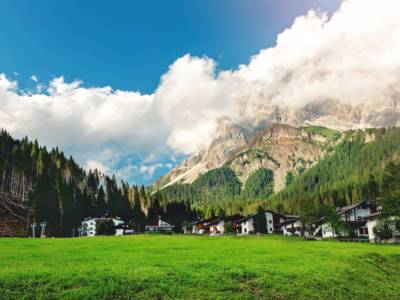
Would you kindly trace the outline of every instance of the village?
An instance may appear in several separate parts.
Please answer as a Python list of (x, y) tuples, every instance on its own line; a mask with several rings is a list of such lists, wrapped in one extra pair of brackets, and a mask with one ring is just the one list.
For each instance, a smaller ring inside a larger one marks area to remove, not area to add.
[[(218, 216), (211, 218), (197, 220), (182, 227), (183, 234), (217, 236), (230, 234), (233, 235), (241, 235), (280, 234), (284, 236), (294, 236), (317, 240), (332, 238), (342, 241), (357, 241), (374, 243), (380, 241), (376, 236), (374, 231), (380, 214), (380, 209), (376, 205), (365, 202), (359, 203), (335, 209), (339, 217), (338, 225), (333, 225), (324, 217), (313, 224), (304, 224), (299, 216), (295, 215), (282, 214), (269, 210), (264, 211), (265, 220), (260, 220), (258, 216), (254, 214), (246, 216), (238, 214), (227, 216)], [(118, 217), (103, 217), (99, 218), (87, 218), (83, 220), (79, 232), (79, 237), (92, 237), (98, 235), (114, 235), (119, 236), (136, 234), (144, 232), (150, 234), (154, 233), (167, 234), (171, 234), (176, 232), (175, 227), (159, 218), (157, 224), (150, 224), (146, 225), (143, 231), (136, 231), (134, 225), (126, 223)], [(113, 227), (109, 233), (99, 233), (99, 223), (108, 223), (112, 223)], [(395, 232), (392, 242), (398, 242), (399, 232)]]

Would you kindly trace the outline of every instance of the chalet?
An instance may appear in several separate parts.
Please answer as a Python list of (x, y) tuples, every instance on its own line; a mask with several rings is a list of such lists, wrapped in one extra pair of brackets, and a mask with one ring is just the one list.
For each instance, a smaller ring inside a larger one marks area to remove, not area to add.
[(238, 232), (242, 229), (239, 227), (238, 226), (237, 221), (244, 218), (244, 216), (239, 214), (235, 214), (227, 217), (225, 217), (225, 231), (227, 231), (227, 227), (230, 226), (232, 227), (230, 229), (232, 233), (240, 233)]
[(223, 219), (218, 219), (213, 222), (210, 222), (209, 225), (209, 229), (210, 235), (220, 235), (224, 234), (225, 230), (225, 220)]
[(280, 227), (282, 231), (285, 236), (304, 236), (308, 237), (313, 235), (315, 231), (315, 225), (305, 225), (301, 222), (299, 217), (297, 216), (287, 215), (285, 221), (280, 223)]
[(255, 232), (254, 221), (254, 215), (250, 215), (248, 216), (235, 221), (234, 223), (237, 229), (238, 234), (246, 235)]
[(193, 223), (192, 224), (192, 233), (195, 234), (201, 235), (210, 233), (210, 226), (214, 224), (215, 226), (215, 222), (219, 221), (219, 218), (214, 218), (216, 217), (212, 218), (197, 221)]
[(362, 238), (369, 238), (369, 230), (366, 223), (365, 217), (369, 215), (373, 214), (377, 212), (376, 206), (365, 202), (354, 204), (336, 209), (341, 217), (342, 222), (344, 222), (348, 228), (348, 230), (333, 230), (329, 224), (323, 222), (318, 230), (317, 234), (322, 235), (323, 238), (332, 237), (345, 237), (351, 235)]
[(118, 218), (99, 217), (101, 218), (87, 218), (82, 221), (81, 226), (79, 229), (79, 236), (87, 236), (91, 237), (96, 235), (96, 223), (100, 221), (107, 220), (112, 220), (113, 222), (115, 227), (117, 227), (120, 225), (124, 224), (124, 220), (123, 222), (120, 218)]
[(118, 236), (126, 235), (130, 235), (134, 234), (134, 232), (133, 225), (129, 224), (120, 224), (115, 227), (116, 228), (116, 232), (115, 235)]
[(380, 212), (378, 211), (365, 216), (361, 219), (366, 223), (366, 226), (368, 234), (368, 238), (370, 242), (375, 242), (376, 240), (376, 238), (374, 232), (374, 228), (376, 227), (378, 219), (380, 215)]
[(281, 233), (282, 231), (280, 224), (288, 219), (285, 215), (282, 215), (278, 213), (268, 210), (266, 210), (265, 213), (266, 220), (267, 226), (267, 232), (270, 233)]
[(145, 231), (149, 233), (172, 233), (174, 229), (174, 226), (166, 222), (161, 220), (161, 218), (159, 218), (158, 223), (153, 225), (149, 225), (145, 226)]

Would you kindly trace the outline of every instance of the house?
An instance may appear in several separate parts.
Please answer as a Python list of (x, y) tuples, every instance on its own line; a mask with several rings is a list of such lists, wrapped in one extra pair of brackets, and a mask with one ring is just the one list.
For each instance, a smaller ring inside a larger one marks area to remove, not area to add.
[(134, 232), (133, 225), (129, 224), (121, 224), (116, 226), (116, 231), (115, 235), (117, 236), (128, 235), (134, 234)]
[(256, 232), (255, 231), (254, 222), (254, 215), (250, 215), (248, 216), (235, 221), (234, 223), (237, 228), (237, 233), (240, 234), (245, 235)]
[(363, 217), (363, 220), (366, 224), (366, 226), (368, 234), (368, 238), (370, 242), (375, 242), (376, 240), (374, 232), (374, 228), (375, 228), (379, 217), (381, 213), (378, 211), (379, 212), (375, 212)]
[(220, 235), (224, 234), (225, 230), (225, 220), (223, 219), (218, 219), (213, 222), (210, 222), (209, 225), (209, 229), (210, 235)]
[(314, 234), (316, 227), (315, 225), (305, 225), (301, 222), (299, 217), (298, 216), (288, 215), (285, 221), (280, 223), (280, 227), (284, 236), (304, 236), (306, 237), (314, 235)]
[(158, 223), (153, 225), (149, 225), (145, 226), (145, 231), (149, 233), (172, 233), (174, 229), (174, 226), (166, 222), (161, 220), (161, 218), (159, 218)]
[(216, 235), (220, 235), (225, 234), (227, 230), (227, 225), (232, 227), (228, 230), (236, 233), (238, 229), (236, 221), (243, 218), (243, 216), (239, 214), (234, 215), (223, 218), (221, 217), (215, 217), (207, 219), (200, 220), (192, 223), (192, 234), (196, 234), (201, 235), (205, 234)]
[(270, 233), (281, 233), (282, 231), (280, 224), (288, 219), (285, 215), (282, 215), (278, 213), (274, 212), (270, 210), (266, 210), (265, 213), (266, 220), (267, 226), (267, 232)]
[(351, 235), (362, 238), (369, 238), (369, 230), (366, 223), (365, 217), (372, 214), (377, 212), (377, 209), (375, 205), (364, 202), (359, 203), (339, 208), (337, 210), (342, 222), (346, 225), (347, 229), (333, 230), (330, 225), (331, 224), (323, 223), (317, 231), (320, 236), (321, 234), (323, 238), (334, 237), (340, 236), (341, 237), (345, 237)]
[(201, 235), (210, 233), (210, 227), (211, 225), (215, 225), (215, 222), (219, 221), (219, 218), (214, 218), (216, 217), (212, 218), (197, 221), (193, 223), (192, 224), (192, 233), (195, 234)]
[(97, 222), (107, 220), (112, 220), (115, 227), (117, 227), (125, 223), (121, 219), (116, 217), (116, 218), (101, 217), (99, 218), (87, 218), (82, 221), (81, 226), (79, 229), (79, 236), (87, 236), (91, 237), (96, 235), (96, 226)]
[[(225, 232), (227, 232), (229, 231), (233, 233), (238, 233), (240, 229), (242, 228), (238, 227), (237, 221), (243, 219), (244, 217), (243, 215), (239, 214), (235, 214), (227, 217), (225, 217)], [(227, 228), (230, 226), (232, 228)]]

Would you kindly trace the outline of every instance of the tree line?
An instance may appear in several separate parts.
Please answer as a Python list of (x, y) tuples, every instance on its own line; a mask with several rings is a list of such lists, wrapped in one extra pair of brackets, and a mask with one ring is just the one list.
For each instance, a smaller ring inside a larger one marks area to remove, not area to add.
[(151, 194), (144, 186), (130, 185), (123, 181), (117, 182), (116, 177), (101, 173), (97, 170), (86, 171), (75, 162), (72, 157), (67, 158), (64, 153), (57, 148), (49, 150), (45, 147), (39, 145), (37, 141), (29, 141), (26, 137), (20, 140), (12, 138), (6, 131), (2, 130), (0, 134), (0, 205), (2, 216), (13, 214), (7, 201), (14, 201), (20, 206), (26, 206), (25, 215), (19, 215), (26, 223), (26, 229), (34, 222), (38, 223), (46, 222), (48, 234), (52, 236), (69, 236), (76, 235), (82, 219), (89, 217), (112, 216), (119, 216), (126, 222), (135, 224), (137, 230), (144, 230), (144, 226), (149, 223), (156, 223), (160, 216), (180, 228), (183, 222), (197, 217), (198, 212), (194, 210), (185, 202), (165, 201), (160, 193)]

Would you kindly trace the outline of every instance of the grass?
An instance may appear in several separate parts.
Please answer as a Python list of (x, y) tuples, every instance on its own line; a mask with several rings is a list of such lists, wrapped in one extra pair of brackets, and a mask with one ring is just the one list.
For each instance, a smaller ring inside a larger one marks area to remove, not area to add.
[(322, 136), (323, 136), (329, 140), (331, 140), (335, 141), (339, 139), (341, 135), (339, 131), (324, 127), (320, 126), (305, 126), (307, 127), (302, 127), (303, 130), (309, 133), (314, 134), (318, 134)]
[(332, 241), (317, 242), (279, 236), (211, 237), (138, 235), (129, 237), (108, 237), (61, 239), (30, 239), (6, 238), (0, 239), (0, 299), (198, 299), (360, 299), (400, 299), (400, 246), (357, 243), (343, 243)]

